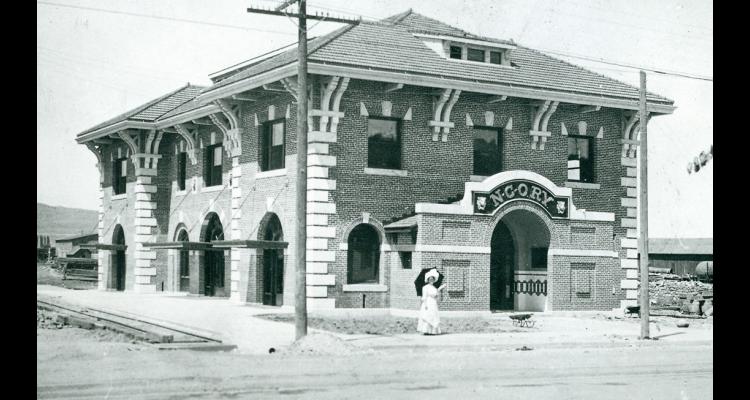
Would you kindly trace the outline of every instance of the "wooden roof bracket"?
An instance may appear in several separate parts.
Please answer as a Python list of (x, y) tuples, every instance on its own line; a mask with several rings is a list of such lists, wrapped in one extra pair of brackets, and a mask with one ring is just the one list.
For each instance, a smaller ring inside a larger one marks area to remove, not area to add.
[(193, 132), (190, 132), (187, 127), (183, 124), (177, 124), (174, 126), (178, 135), (180, 135), (186, 144), (186, 152), (190, 160), (192, 165), (197, 165), (197, 158), (195, 146), (195, 142), (193, 138)]
[(547, 138), (551, 136), (551, 134), (548, 130), (548, 124), (551, 117), (561, 103), (558, 101), (547, 100), (539, 103), (533, 106), (536, 108), (532, 123), (532, 128), (529, 133), (532, 138), (531, 148), (534, 149), (544, 150)]
[(96, 165), (99, 171), (100, 185), (102, 185), (104, 181), (104, 173), (103, 168), (104, 168), (102, 160), (102, 145), (97, 145), (91, 142), (86, 142), (85, 144), (88, 149), (96, 156), (97, 161)]
[(437, 99), (434, 108), (434, 116), (433, 120), (428, 122), (429, 126), (433, 127), (432, 141), (438, 141), (438, 137), (440, 132), (443, 125), (442, 114), (443, 109), (449, 98), (453, 89), (444, 89)]
[(225, 150), (230, 157), (235, 157), (241, 155), (241, 135), (242, 131), (239, 122), (239, 115), (238, 111), (234, 111), (229, 103), (226, 100), (220, 99), (213, 102), (215, 103), (229, 123), (229, 127), (215, 114), (210, 114), (209, 116), (214, 124), (222, 131), (225, 145)]

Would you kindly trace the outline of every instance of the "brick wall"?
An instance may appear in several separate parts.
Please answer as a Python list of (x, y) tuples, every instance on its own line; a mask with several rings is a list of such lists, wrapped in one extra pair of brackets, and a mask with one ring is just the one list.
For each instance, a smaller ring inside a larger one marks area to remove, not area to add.
[[(569, 134), (578, 134), (580, 120), (586, 122), (588, 135), (595, 136), (602, 127), (604, 137), (594, 139), (596, 189), (573, 188), (573, 203), (580, 209), (615, 213), (615, 222), (556, 221), (551, 241), (561, 248), (616, 250), (622, 259), (629, 255), (621, 240), (630, 234), (621, 221), (633, 212), (619, 203), (628, 194), (620, 179), (630, 172), (621, 160), (622, 111), (605, 109), (581, 114), (577, 105), (561, 104), (550, 118), (548, 128), (551, 133), (543, 150), (532, 149), (530, 131), (535, 110), (528, 99), (512, 99), (488, 104), (489, 96), (462, 93), (449, 118), (454, 123), (445, 142), (432, 140), (433, 129), (427, 123), (432, 120), (436, 89), (409, 87), (386, 93), (382, 83), (351, 80), (341, 100), (340, 111), (344, 113), (333, 140), (310, 145), (311, 151), (333, 157), (335, 165), (320, 165), (315, 178), (334, 180), (335, 187), (308, 196), (311, 202), (332, 203), (336, 212), (308, 216), (308, 227), (335, 227), (335, 237), (315, 241), (316, 251), (333, 252), (336, 257), (324, 269), (334, 275), (334, 285), (309, 283), (318, 297), (336, 299), (336, 307), (362, 307), (362, 292), (342, 292), (346, 282), (347, 252), (340, 247), (347, 242), (347, 232), (367, 214), (371, 224), (376, 225), (412, 210), (416, 202), (435, 202), (464, 192), (464, 184), (471, 179), (473, 150), (471, 125), (507, 128), (502, 135), (502, 170), (522, 169), (539, 173), (561, 187), (567, 183), (567, 140), (562, 131), (563, 122)], [(188, 228), (191, 241), (200, 241), (200, 227), (208, 212), (217, 212), (228, 237), (233, 215), (240, 238), (260, 239), (259, 224), (268, 212), (277, 214), (289, 246), (285, 252), (284, 305), (294, 305), (293, 257), (295, 253), (296, 103), (288, 93), (261, 92), (252, 94), (256, 101), (242, 103), (239, 113), (242, 147), (238, 168), (241, 173), (235, 191), (228, 186), (232, 160), (224, 154), (224, 191), (204, 191), (203, 178), (204, 147), (211, 143), (211, 132), (215, 142), (222, 142), (221, 132), (214, 127), (198, 126), (197, 165), (187, 165), (187, 193), (177, 193), (174, 155), (185, 147), (178, 135), (165, 133), (160, 149), (161, 158), (156, 179), (156, 240), (173, 241), (180, 223)], [(442, 260), (459, 255), (414, 252), (412, 270), (401, 269), (397, 251), (384, 251), (381, 256), (382, 284), (388, 286), (388, 292), (367, 292), (367, 307), (414, 308), (413, 279), (423, 265), (442, 265)], [(367, 163), (367, 116), (385, 115), (389, 109), (391, 117), (411, 117), (402, 123), (402, 168), (408, 176), (387, 176), (364, 173)], [(458, 226), (443, 226), (442, 217), (421, 220), (418, 243), (453, 244), (457, 235), (465, 246), (488, 246), (491, 217), (451, 217)], [(126, 153), (125, 145), (111, 145), (104, 148), (103, 231), (100, 240), (110, 244), (113, 220), (119, 215), (129, 243), (133, 236), (133, 169), (129, 168), (127, 200), (111, 200), (111, 160), (118, 147)], [(258, 173), (258, 134), (263, 122), (287, 116), (285, 138), (286, 167), (284, 173)], [(258, 255), (252, 250), (237, 251), (234, 271), (231, 266), (232, 255), (228, 253), (226, 275), (239, 297), (249, 302), (261, 301)], [(611, 305), (612, 283), (623, 281), (627, 269), (610, 267), (619, 259), (595, 258), (596, 294), (592, 297), (596, 308)], [(462, 254), (470, 263), (467, 282), (481, 282), (488, 267), (489, 254)], [(486, 307), (489, 295), (474, 287), (461, 299), (451, 299), (444, 307)], [(158, 269), (151, 282), (160, 290), (163, 281), (168, 288), (168, 252), (159, 250), (153, 263)], [(548, 260), (561, 274), (554, 290), (562, 289), (567, 261), (562, 255)], [(311, 109), (320, 109), (321, 85), (315, 84)], [(128, 248), (128, 287), (132, 287), (133, 248)], [(618, 286), (614, 297), (622, 301), (626, 294)], [(446, 229), (457, 230), (446, 236), (431, 233)], [(108, 260), (102, 251), (102, 272), (107, 271)], [(470, 224), (465, 236), (460, 235), (464, 221)], [(320, 131), (316, 117), (310, 131)], [(191, 255), (191, 270), (200, 257)]]

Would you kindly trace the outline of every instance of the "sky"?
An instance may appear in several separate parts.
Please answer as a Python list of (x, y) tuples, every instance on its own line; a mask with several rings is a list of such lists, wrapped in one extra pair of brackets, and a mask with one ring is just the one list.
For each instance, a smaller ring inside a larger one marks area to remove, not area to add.
[[(113, 1), (54, 0), (37, 2), (37, 201), (55, 206), (98, 209), (99, 179), (95, 156), (84, 146), (74, 142), (77, 133), (189, 83), (210, 85), (209, 74), (296, 41), (296, 27), (289, 18), (246, 13), (247, 6), (275, 7), (281, 1), (259, 0), (151, 0)], [(373, 20), (397, 14), (409, 9), (479, 35), (511, 40), (638, 87), (638, 69), (593, 62), (586, 58), (713, 79), (713, 3), (709, 0), (435, 0), (427, 2), (423, 0), (310, 0), (308, 10)], [(648, 72), (647, 90), (675, 100), (675, 113), (650, 119), (648, 130), (649, 237), (713, 237), (713, 160), (697, 173), (687, 174), (687, 163), (713, 144), (713, 82)], [(310, 36), (320, 36), (342, 25), (310, 20)]]

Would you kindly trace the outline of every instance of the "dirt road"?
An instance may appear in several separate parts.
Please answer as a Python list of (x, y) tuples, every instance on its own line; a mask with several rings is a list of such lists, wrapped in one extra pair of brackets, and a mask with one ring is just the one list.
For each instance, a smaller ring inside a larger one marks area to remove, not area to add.
[(37, 329), (37, 398), (177, 399), (190, 398), (222, 398), (407, 399), (428, 395), (435, 399), (450, 398), (518, 399), (541, 398), (570, 399), (712, 399), (713, 347), (709, 345), (672, 344), (665, 346), (602, 348), (552, 349), (487, 351), (446, 349), (403, 349), (338, 356), (295, 355), (279, 353), (260, 355), (182, 351), (157, 351), (145, 345), (124, 341), (116, 342), (72, 327), (58, 330)]

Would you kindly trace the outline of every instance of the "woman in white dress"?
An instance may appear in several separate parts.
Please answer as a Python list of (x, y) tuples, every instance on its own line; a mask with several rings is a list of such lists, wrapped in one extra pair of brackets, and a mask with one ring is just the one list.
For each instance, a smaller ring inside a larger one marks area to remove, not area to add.
[(422, 301), (419, 316), (417, 331), (427, 335), (437, 335), (441, 333), (439, 325), (440, 321), (438, 310), (437, 298), (440, 289), (436, 288), (433, 284), (437, 279), (439, 274), (434, 269), (425, 274), (426, 283), (422, 290)]

